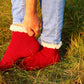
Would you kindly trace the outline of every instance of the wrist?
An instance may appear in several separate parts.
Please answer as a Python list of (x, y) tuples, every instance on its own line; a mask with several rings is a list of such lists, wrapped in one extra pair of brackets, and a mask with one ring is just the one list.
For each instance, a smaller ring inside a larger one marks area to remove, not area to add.
[(37, 14), (37, 10), (33, 10), (35, 11), (26, 11), (25, 15), (29, 16), (33, 16)]
[(26, 14), (30, 15), (34, 14), (33, 15), (37, 12), (37, 0), (26, 0)]

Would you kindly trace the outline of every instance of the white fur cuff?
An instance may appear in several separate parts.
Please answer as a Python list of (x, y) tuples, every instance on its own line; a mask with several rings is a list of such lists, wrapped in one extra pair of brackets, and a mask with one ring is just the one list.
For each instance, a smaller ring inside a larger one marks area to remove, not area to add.
[(42, 42), (41, 45), (48, 48), (51, 48), (56, 49), (54, 48), (58, 49), (62, 46), (62, 42), (61, 42), (58, 44), (50, 44)]
[(27, 32), (24, 26), (19, 26), (12, 24), (10, 27), (11, 32), (12, 31), (21, 32), (27, 33)]
[(40, 38), (38, 40), (40, 44), (44, 47), (56, 49), (58, 49), (62, 46), (62, 42), (61, 40), (59, 44), (55, 43), (57, 44), (51, 44), (43, 42), (42, 42)]

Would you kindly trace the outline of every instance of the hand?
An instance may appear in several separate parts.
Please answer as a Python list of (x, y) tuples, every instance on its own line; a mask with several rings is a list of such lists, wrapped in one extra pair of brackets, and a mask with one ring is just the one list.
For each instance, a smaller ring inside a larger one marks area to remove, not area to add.
[(34, 36), (35, 34), (35, 36), (39, 34), (39, 29), (42, 25), (40, 18), (38, 16), (37, 12), (33, 14), (25, 14), (24, 21), (24, 25), (27, 31), (29, 36)]

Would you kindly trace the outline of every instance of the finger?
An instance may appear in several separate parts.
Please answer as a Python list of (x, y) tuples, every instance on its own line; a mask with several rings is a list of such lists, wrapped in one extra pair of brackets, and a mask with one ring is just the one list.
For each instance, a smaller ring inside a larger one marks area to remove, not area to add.
[(34, 27), (35, 36), (39, 34), (39, 27), (38, 25), (35, 29)]
[(37, 32), (35, 32), (35, 36), (39, 35), (39, 31)]
[(29, 36), (33, 36), (34, 35), (34, 31), (33, 30), (29, 28), (28, 31), (27, 31)]

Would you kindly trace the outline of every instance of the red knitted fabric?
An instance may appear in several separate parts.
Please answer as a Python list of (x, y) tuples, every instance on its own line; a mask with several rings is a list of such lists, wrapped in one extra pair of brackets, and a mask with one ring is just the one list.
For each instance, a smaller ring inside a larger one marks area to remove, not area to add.
[(40, 47), (40, 46), (38, 42), (35, 38), (36, 37), (31, 36), (33, 37), (28, 36), (28, 34), (26, 33), (17, 32), (13, 32), (12, 34), (12, 38), (10, 43), (5, 53), (5, 54), (2, 59), (0, 63), (0, 70), (5, 70), (11, 68), (17, 59), (18, 60), (20, 58), (30, 56), (28, 55), (32, 55), (36, 53), (36, 51), (37, 53)]
[(38, 52), (34, 55), (29, 56), (21, 60), (20, 64), (19, 62), (19, 67), (26, 70), (34, 70), (42, 68), (46, 66), (51, 65), (60, 61), (60, 57), (59, 52), (57, 49), (53, 49), (44, 47), (41, 51)]

